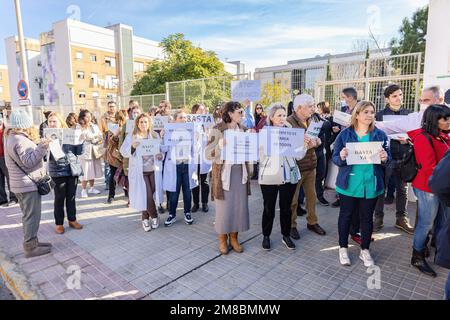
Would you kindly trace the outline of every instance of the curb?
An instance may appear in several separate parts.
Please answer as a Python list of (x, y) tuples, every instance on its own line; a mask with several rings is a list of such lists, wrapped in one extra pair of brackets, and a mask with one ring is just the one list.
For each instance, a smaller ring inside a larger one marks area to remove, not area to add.
[(13, 260), (4, 253), (0, 247), (0, 275), (4, 280), (7, 287), (11, 292), (17, 300), (45, 300), (43, 294), (35, 286), (30, 283), (24, 273), (22, 272), (17, 264), (13, 262)]

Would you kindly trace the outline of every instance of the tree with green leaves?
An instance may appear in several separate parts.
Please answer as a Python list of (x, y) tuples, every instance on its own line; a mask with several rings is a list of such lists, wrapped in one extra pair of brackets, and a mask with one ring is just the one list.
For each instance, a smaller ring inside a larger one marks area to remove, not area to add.
[[(164, 60), (157, 60), (150, 62), (144, 74), (134, 85), (131, 95), (141, 95), (148, 94), (165, 93), (166, 88), (165, 83), (169, 82), (214, 77), (231, 77), (231, 74), (225, 71), (224, 66), (214, 51), (206, 51), (193, 45), (191, 41), (185, 39), (183, 33), (179, 33), (169, 36), (161, 41), (160, 46), (163, 50), (164, 56)], [(183, 102), (191, 104), (193, 99), (200, 99), (194, 102), (201, 102), (202, 96), (206, 96), (211, 103), (226, 98), (218, 92), (223, 90), (222, 80), (218, 80), (217, 84), (212, 80), (208, 80), (207, 85), (203, 84), (197, 84), (198, 88), (198, 93), (192, 94), (193, 98)], [(181, 89), (185, 92), (187, 85), (188, 89), (195, 84), (187, 82)], [(216, 99), (213, 98), (217, 95), (221, 96)]]

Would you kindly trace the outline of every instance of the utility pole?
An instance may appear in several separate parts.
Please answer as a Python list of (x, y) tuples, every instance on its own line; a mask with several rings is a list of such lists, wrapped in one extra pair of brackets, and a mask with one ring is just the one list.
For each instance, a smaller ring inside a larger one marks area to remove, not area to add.
[[(22, 74), (22, 79), (19, 80), (25, 80), (29, 87), (30, 85), (28, 75), (27, 61), (26, 54), (26, 50), (24, 37), (22, 23), (21, 11), (20, 4), (20, 0), (14, 0), (16, 13), (17, 26), (18, 32), (18, 36), (20, 51), (20, 58)], [(26, 108), (32, 120), (33, 118), (31, 110), (31, 105)], [(31, 92), (29, 96), (30, 96), (30, 102), (31, 100)]]

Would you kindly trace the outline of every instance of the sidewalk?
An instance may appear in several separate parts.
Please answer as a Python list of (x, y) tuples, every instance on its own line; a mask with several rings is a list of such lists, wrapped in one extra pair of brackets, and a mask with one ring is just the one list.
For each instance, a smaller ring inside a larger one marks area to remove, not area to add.
[[(112, 205), (105, 204), (107, 193), (85, 199), (77, 199), (78, 219), (85, 227), (79, 232), (68, 228), (63, 236), (54, 234), (53, 203), (52, 196), (46, 196), (43, 201), (43, 212), (39, 237), (41, 241), (47, 241), (53, 243), (53, 252), (49, 255), (25, 260), (22, 249), (22, 236), (20, 207), (0, 208), (0, 249), (27, 280), (25, 285), (16, 285), (24, 298), (38, 296), (47, 299), (325, 299), (424, 299), (441, 300), (444, 296), (444, 285), (449, 271), (432, 264), (433, 256), (428, 260), (438, 273), (438, 277), (434, 279), (420, 273), (410, 265), (412, 237), (394, 228), (395, 213), (392, 205), (386, 207), (385, 226), (382, 232), (375, 234), (376, 241), (371, 245), (371, 251), (376, 263), (381, 269), (381, 289), (368, 289), (367, 280), (370, 275), (358, 257), (359, 248), (353, 244), (349, 249), (352, 266), (346, 267), (340, 265), (338, 259), (337, 223), (338, 209), (317, 206), (320, 225), (327, 231), (327, 236), (319, 236), (306, 229), (305, 217), (298, 217), (301, 239), (295, 242), (298, 248), (294, 251), (287, 250), (281, 242), (278, 213), (276, 216), (272, 236), (272, 250), (267, 252), (261, 249), (262, 236), (261, 231), (262, 199), (259, 186), (252, 180), (252, 195), (250, 199), (250, 230), (239, 235), (244, 247), (244, 253), (240, 254), (233, 252), (225, 256), (219, 256), (217, 236), (213, 228), (214, 214), (214, 204), (210, 202), (210, 213), (197, 212), (193, 214), (194, 224), (190, 226), (184, 224), (180, 200), (177, 221), (172, 227), (163, 227), (167, 212), (161, 216), (160, 228), (145, 234), (141, 225), (141, 215), (128, 208), (121, 191)], [(81, 289), (68, 289), (76, 283), (77, 270), (81, 270)], [(415, 216), (415, 204), (410, 202), (409, 213), (413, 224)], [(334, 192), (326, 191), (326, 198), (333, 199)]]

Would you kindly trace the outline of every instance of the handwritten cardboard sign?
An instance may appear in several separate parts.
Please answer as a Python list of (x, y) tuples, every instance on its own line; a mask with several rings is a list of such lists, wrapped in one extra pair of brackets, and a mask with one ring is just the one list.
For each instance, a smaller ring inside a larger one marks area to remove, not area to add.
[(254, 162), (258, 161), (258, 134), (256, 133), (233, 131), (235, 130), (226, 130), (225, 133), (224, 138), (226, 142), (221, 154), (221, 160), (224, 160), (229, 163), (236, 164), (241, 164), (247, 162)]
[(380, 154), (379, 154), (382, 149), (382, 142), (358, 142), (356, 143), (346, 143), (346, 147), (348, 150), (348, 155), (346, 161), (348, 165), (369, 164), (381, 164)]
[(243, 101), (247, 99), (251, 101), (259, 101), (261, 94), (261, 80), (243, 80), (239, 81), (231, 81), (231, 93), (233, 101)]
[(349, 127), (351, 123), (351, 115), (341, 111), (335, 110), (333, 116), (333, 122), (334, 122), (341, 125), (345, 127)]
[(268, 126), (263, 128), (259, 133), (259, 143), (263, 148), (264, 155), (269, 156), (276, 155), (280, 156), (293, 157), (297, 158), (300, 157), (300, 152), (304, 145), (304, 138), (305, 130), (297, 128), (271, 127)]

